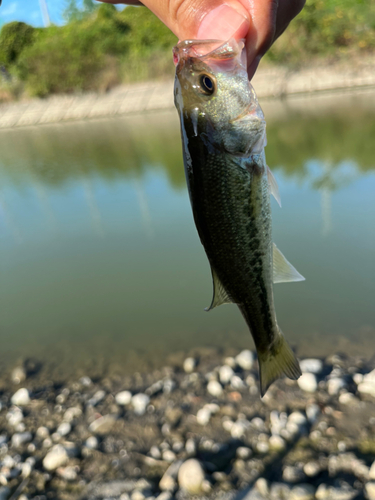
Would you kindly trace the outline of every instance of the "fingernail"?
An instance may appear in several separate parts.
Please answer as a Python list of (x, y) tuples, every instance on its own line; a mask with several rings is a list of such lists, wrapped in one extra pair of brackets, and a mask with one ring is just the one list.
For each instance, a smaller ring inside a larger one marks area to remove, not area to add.
[(198, 39), (212, 39), (227, 40), (232, 37), (237, 39), (245, 37), (249, 28), (249, 19), (228, 5), (224, 4), (217, 7), (211, 11), (203, 18), (197, 34)]

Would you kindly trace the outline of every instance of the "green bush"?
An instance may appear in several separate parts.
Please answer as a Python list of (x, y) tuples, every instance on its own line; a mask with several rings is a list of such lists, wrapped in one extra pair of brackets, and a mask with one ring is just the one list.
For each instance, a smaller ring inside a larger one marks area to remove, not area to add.
[(0, 64), (8, 66), (16, 62), (16, 61), (26, 46), (32, 44), (34, 40), (35, 30), (33, 27), (21, 22), (12, 22), (3, 26), (3, 27), (0, 33)]

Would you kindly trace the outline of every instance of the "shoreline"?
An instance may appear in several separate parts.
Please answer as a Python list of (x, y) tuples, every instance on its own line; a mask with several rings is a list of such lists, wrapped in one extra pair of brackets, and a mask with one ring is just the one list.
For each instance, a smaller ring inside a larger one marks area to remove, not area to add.
[(375, 497), (375, 417), (375, 365), (358, 357), (332, 355), (326, 358), (304, 359), (301, 363), (303, 375), (298, 382), (285, 379), (273, 383), (263, 400), (259, 396), (257, 362), (253, 353), (245, 350), (224, 358), (219, 353), (186, 359), (178, 366), (167, 366), (149, 373), (120, 377), (91, 379), (87, 376), (62, 384), (52, 380), (33, 384), (34, 375), (25, 364), (16, 366), (7, 385), (2, 390), (0, 420), (2, 431), (0, 438), (0, 495), (2, 499), (19, 498), (40, 498), (103, 500), (187, 500), (191, 498), (203, 500), (350, 500)]
[[(0, 130), (47, 124), (130, 115), (166, 110), (174, 108), (173, 97), (173, 79), (164, 81), (158, 82), (143, 82), (117, 87), (105, 94), (95, 94), (52, 96), (45, 99), (32, 99), (28, 101), (0, 104)], [(375, 88), (375, 56), (369, 56), (360, 61), (340, 62), (331, 65), (323, 64), (312, 67), (306, 67), (299, 70), (293, 70), (280, 66), (264, 66), (259, 69), (252, 82), (260, 100), (266, 101), (270, 100), (358, 90), (367, 90)]]

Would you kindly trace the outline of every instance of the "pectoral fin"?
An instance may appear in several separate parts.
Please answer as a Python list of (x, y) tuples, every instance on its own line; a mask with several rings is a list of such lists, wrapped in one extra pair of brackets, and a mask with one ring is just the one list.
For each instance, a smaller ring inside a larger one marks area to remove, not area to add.
[(222, 304), (227, 304), (232, 302), (224, 287), (218, 277), (215, 270), (211, 267), (212, 276), (213, 284), (213, 298), (211, 304), (208, 308), (205, 308), (206, 311), (209, 311), (218, 306)]
[(273, 245), (273, 281), (274, 283), (302, 281), (306, 279), (291, 265), (280, 251), (274, 243)]
[(281, 208), (281, 200), (277, 183), (275, 178), (272, 172), (268, 166), (267, 167), (267, 171), (268, 183), (270, 192), (274, 197)]

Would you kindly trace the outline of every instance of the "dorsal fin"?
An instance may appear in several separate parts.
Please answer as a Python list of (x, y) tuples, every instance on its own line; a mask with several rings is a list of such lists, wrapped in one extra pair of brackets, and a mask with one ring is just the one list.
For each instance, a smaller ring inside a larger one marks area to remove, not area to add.
[(206, 311), (209, 311), (218, 306), (224, 304), (233, 303), (226, 291), (219, 278), (218, 277), (216, 272), (212, 266), (211, 267), (212, 278), (213, 284), (213, 298), (211, 304), (208, 308), (205, 308)]
[(273, 283), (289, 282), (293, 282), (302, 281), (306, 279), (292, 266), (280, 251), (274, 243), (273, 245)]
[(275, 178), (272, 172), (268, 166), (267, 167), (267, 171), (268, 183), (270, 192), (274, 197), (281, 208), (281, 200), (277, 183)]

